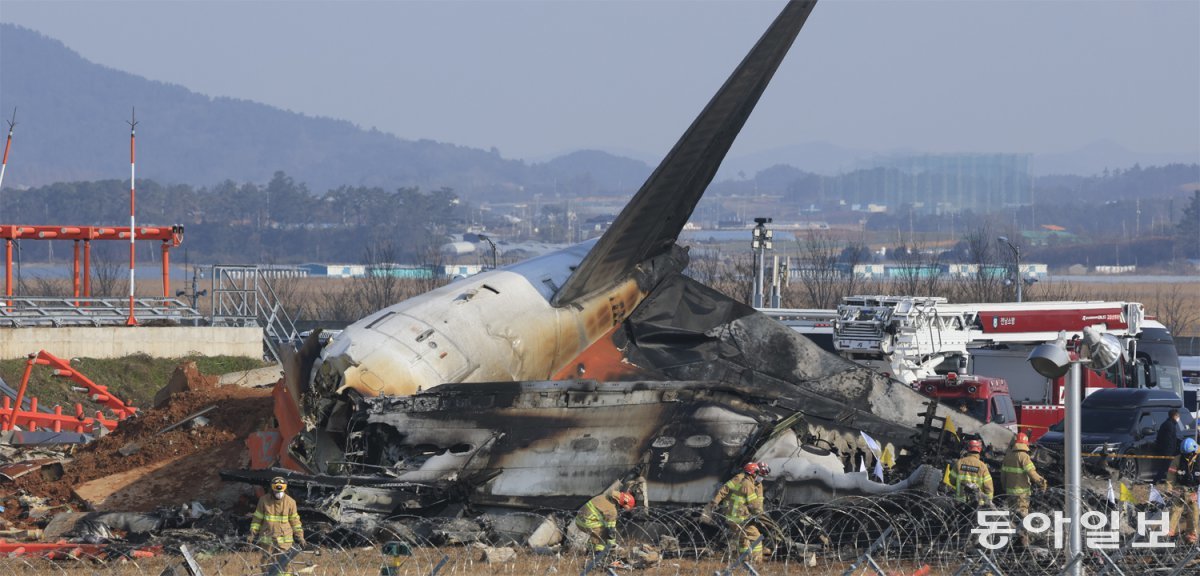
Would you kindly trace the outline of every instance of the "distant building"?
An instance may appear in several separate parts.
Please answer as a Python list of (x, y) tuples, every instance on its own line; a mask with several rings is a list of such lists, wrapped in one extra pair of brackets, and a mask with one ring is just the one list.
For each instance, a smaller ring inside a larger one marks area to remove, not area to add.
[(261, 265), (253, 267), (248, 267), (244, 269), (240, 269), (235, 267), (226, 267), (222, 273), (228, 278), (234, 278), (241, 279), (247, 271), (252, 270), (251, 275), (256, 274), (261, 277), (269, 279), (298, 278), (305, 278), (310, 276), (310, 271), (303, 266), (277, 265)]
[(418, 265), (387, 263), (377, 265), (367, 268), (367, 275), (374, 277), (391, 277), (407, 279), (431, 279), (437, 277), (441, 271), (441, 267), (429, 265)]
[(868, 206), (875, 205), (897, 210), (910, 205), (919, 212), (955, 212), (967, 209), (985, 212), (1002, 208), (1030, 204), (1033, 182), (1030, 170), (1031, 154), (928, 154), (878, 157), (858, 163), (853, 172), (826, 179), (823, 190), (826, 197), (840, 198), (848, 204), (860, 206), (854, 210), (871, 211)]
[(442, 266), (441, 272), (446, 277), (452, 278), (467, 277), (477, 274), (487, 269), (486, 267), (480, 265), (464, 264), (448, 264)]
[[(854, 266), (853, 273), (856, 277), (877, 279), (944, 276), (956, 279), (975, 277), (980, 273), (980, 267), (975, 264), (956, 263), (913, 266), (894, 263), (890, 264), (877, 264), (859, 264)], [(1047, 264), (1021, 263), (1021, 277), (1043, 279), (1049, 274)], [(1009, 274), (1011, 267), (1000, 265), (983, 267), (984, 276), (1000, 278)]]
[(365, 277), (367, 273), (366, 266), (354, 264), (335, 264), (311, 263), (299, 266), (299, 268), (307, 270), (310, 276), (319, 277), (346, 278), (354, 278)]

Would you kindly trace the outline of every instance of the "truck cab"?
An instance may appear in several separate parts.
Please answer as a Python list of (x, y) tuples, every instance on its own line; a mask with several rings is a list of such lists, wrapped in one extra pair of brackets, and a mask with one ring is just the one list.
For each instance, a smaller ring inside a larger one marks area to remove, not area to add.
[(945, 375), (921, 379), (913, 382), (913, 388), (926, 395), (938, 399), (942, 405), (948, 406), (983, 422), (1001, 425), (1016, 431), (1017, 420), (1013, 402), (1010, 396), (1007, 382), (1001, 378), (970, 375), (962, 377), (953, 371)]

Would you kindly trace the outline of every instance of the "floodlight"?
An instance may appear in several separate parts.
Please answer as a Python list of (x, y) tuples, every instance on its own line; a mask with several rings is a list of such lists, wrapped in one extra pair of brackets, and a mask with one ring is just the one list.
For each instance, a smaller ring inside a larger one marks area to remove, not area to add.
[(1032, 367), (1042, 376), (1053, 379), (1063, 376), (1069, 371), (1071, 362), (1070, 357), (1065, 348), (1065, 334), (1061, 332), (1057, 341), (1039, 345), (1032, 350), (1027, 358)]
[(1089, 356), (1094, 370), (1105, 370), (1114, 364), (1122, 357), (1123, 349), (1116, 337), (1111, 334), (1101, 332), (1091, 326), (1083, 328), (1083, 340), (1089, 351)]

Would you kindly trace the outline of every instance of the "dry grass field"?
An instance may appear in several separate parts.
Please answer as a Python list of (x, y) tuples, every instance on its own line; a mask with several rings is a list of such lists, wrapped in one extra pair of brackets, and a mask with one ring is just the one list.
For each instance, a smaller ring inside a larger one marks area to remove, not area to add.
[[(305, 278), (272, 281), (272, 285), (288, 311), (306, 320), (324, 320), (334, 324), (350, 322), (384, 306), (423, 293), (445, 283), (432, 280)], [(1183, 282), (1122, 282), (1115, 276), (1111, 282), (1095, 281), (1082, 282), (1060, 277), (1032, 285), (1025, 293), (1026, 300), (1100, 300), (1141, 302), (1149, 315), (1154, 316), (1170, 328), (1176, 336), (1200, 337), (1200, 275)], [(739, 290), (740, 284), (719, 278), (711, 284), (740, 299), (749, 289)], [(784, 307), (806, 307), (794, 285), (785, 295)], [(879, 285), (862, 285), (855, 293), (893, 293), (895, 288)], [(161, 283), (139, 282), (139, 292), (145, 294), (161, 294)], [(211, 308), (211, 295), (200, 299), (201, 312), (207, 313)], [(190, 289), (190, 283), (172, 281), (172, 291)]]

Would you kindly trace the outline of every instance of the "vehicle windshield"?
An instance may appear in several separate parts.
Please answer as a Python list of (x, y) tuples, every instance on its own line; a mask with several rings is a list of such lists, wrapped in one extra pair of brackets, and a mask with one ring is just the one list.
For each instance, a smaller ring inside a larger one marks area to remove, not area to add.
[(1087, 408), (1082, 411), (1081, 433), (1088, 434), (1128, 433), (1132, 428), (1137, 411), (1125, 408), (1113, 408), (1109, 409)]
[(968, 399), (961, 398), (947, 400), (945, 403), (957, 411), (968, 415), (983, 422), (988, 422), (988, 414), (989, 404), (986, 399)]

